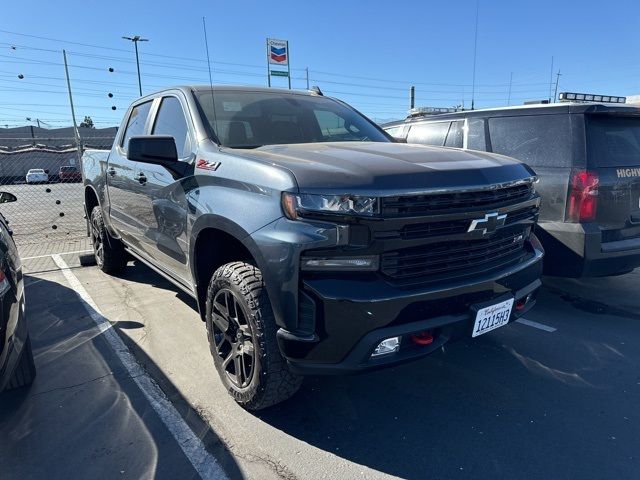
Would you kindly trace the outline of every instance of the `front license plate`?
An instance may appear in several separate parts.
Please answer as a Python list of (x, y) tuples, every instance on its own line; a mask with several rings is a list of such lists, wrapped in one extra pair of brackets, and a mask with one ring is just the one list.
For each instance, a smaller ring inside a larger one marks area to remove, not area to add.
[(511, 299), (486, 307), (480, 309), (477, 313), (472, 335), (473, 338), (483, 334), (496, 329), (505, 325), (508, 323), (511, 313), (514, 299)]

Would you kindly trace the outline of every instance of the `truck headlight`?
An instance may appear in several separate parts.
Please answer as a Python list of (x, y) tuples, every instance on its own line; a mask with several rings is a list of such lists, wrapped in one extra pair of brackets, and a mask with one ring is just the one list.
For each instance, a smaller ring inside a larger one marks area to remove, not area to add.
[(311, 213), (346, 215), (375, 216), (379, 211), (379, 202), (377, 197), (370, 197), (347, 195), (332, 195), (298, 194), (284, 192), (282, 195), (282, 205), (286, 216), (291, 219), (297, 219), (306, 212)]

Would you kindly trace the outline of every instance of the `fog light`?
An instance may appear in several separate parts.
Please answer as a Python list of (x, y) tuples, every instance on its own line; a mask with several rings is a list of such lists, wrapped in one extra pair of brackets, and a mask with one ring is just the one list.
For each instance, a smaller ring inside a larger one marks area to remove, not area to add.
[(378, 270), (378, 256), (363, 256), (361, 257), (346, 257), (324, 258), (303, 257), (301, 260), (301, 269), (307, 271), (311, 270), (320, 271), (332, 270), (339, 271), (374, 271)]
[(399, 350), (401, 337), (392, 337), (381, 341), (375, 349), (371, 356), (371, 357), (375, 357), (388, 354), (397, 352)]

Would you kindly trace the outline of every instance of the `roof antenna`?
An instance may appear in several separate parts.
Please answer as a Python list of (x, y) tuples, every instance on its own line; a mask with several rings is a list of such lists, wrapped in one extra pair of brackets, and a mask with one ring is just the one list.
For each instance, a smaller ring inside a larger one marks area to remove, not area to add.
[(323, 94), (320, 88), (316, 85), (314, 85), (308, 90), (316, 95), (323, 96)]
[(208, 66), (209, 80), (211, 92), (210, 93), (211, 97), (212, 107), (213, 120), (215, 125), (212, 128), (213, 132), (218, 140), (219, 140), (216, 130), (218, 126), (217, 121), (217, 117), (215, 107), (215, 102), (213, 92), (213, 87), (211, 67), (207, 35), (207, 32), (205, 18), (204, 16), (202, 17), (204, 37), (205, 42), (206, 52)]

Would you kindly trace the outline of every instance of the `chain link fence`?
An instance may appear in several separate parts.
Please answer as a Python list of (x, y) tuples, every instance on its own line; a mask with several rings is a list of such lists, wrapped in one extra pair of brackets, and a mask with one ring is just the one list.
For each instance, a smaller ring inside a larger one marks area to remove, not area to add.
[(83, 205), (84, 199), (80, 163), (80, 152), (87, 148), (109, 149), (115, 136), (111, 135), (82, 138), (80, 150), (74, 137), (49, 136), (27, 137), (16, 137), (0, 136), (0, 190), (14, 194), (18, 200), (12, 203), (0, 204), (0, 212), (7, 218), (15, 240), (18, 246), (83, 238), (86, 234)]

